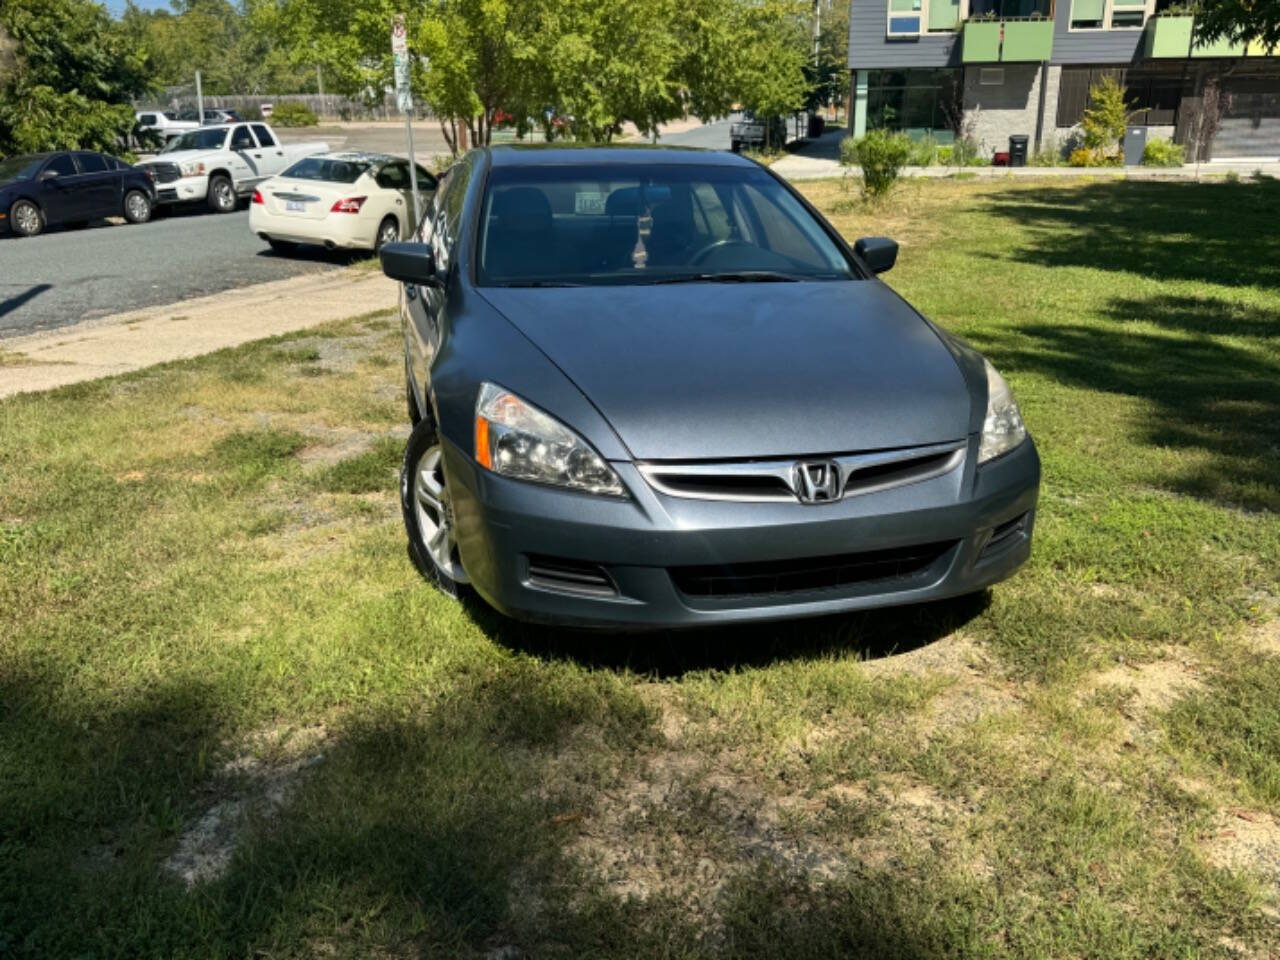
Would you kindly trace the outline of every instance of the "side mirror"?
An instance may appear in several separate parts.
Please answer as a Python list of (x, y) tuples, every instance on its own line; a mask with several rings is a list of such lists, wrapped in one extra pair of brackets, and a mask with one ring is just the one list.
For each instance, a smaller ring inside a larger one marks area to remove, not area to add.
[(857, 240), (854, 247), (855, 253), (873, 273), (878, 274), (888, 271), (895, 265), (899, 247), (898, 243), (886, 237), (865, 237)]
[(382, 270), (387, 277), (405, 284), (428, 286), (438, 286), (440, 281), (436, 274), (433, 250), (431, 244), (411, 242), (386, 243), (381, 249), (379, 255)]

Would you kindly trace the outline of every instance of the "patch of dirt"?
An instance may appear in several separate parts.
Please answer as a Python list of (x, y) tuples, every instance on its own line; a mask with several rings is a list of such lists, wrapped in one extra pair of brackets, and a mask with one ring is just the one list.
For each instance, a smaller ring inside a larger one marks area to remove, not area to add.
[(1247, 646), (1261, 653), (1272, 656), (1280, 656), (1280, 618), (1273, 619), (1251, 628), (1243, 633), (1243, 639)]
[(323, 760), (327, 731), (322, 725), (303, 729), (269, 728), (252, 735), (240, 746), (240, 752), (220, 768), (214, 792), (215, 800), (198, 819), (188, 825), (181, 836), (177, 849), (164, 861), (163, 868), (191, 887), (220, 877), (229, 866), (245, 827), (251, 818), (271, 818), (283, 807), (305, 771)]
[(1219, 814), (1212, 830), (1204, 841), (1206, 857), (1215, 866), (1259, 875), (1270, 883), (1272, 906), (1280, 902), (1280, 825), (1272, 815), (1267, 812), (1234, 807)]
[(1203, 687), (1203, 680), (1198, 662), (1181, 650), (1168, 650), (1166, 658), (1152, 662), (1132, 665), (1123, 663), (1111, 668), (1096, 676), (1088, 687), (1088, 693), (1098, 693), (1110, 688), (1118, 688), (1129, 694), (1124, 716), (1134, 720), (1142, 720), (1156, 712), (1167, 709), (1173, 702)]
[[(372, 332), (358, 333), (335, 338), (329, 337), (309, 337), (291, 341), (279, 349), (279, 353), (283, 358), (293, 354), (298, 354), (298, 361), (309, 366), (317, 365), (326, 373), (354, 373), (360, 361), (369, 356), (386, 354), (384, 332), (376, 330)], [(312, 359), (312, 353), (318, 353), (318, 359)]]

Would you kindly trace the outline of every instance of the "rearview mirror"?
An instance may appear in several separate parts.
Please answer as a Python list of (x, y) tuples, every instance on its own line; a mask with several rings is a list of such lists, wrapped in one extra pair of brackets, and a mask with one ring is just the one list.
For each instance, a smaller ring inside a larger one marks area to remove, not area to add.
[(386, 276), (401, 283), (416, 285), (439, 285), (440, 282), (436, 275), (433, 250), (431, 244), (410, 242), (399, 242), (382, 245), (379, 255), (382, 270)]
[(886, 237), (865, 237), (857, 240), (853, 250), (873, 273), (878, 274), (888, 271), (895, 265), (899, 247), (898, 243)]

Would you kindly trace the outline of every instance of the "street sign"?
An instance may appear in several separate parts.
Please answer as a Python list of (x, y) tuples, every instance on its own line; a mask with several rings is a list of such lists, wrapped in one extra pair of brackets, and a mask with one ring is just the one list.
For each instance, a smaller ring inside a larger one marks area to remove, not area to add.
[(393, 54), (400, 55), (407, 55), (407, 33), (405, 16), (401, 13), (392, 17), (392, 48)]

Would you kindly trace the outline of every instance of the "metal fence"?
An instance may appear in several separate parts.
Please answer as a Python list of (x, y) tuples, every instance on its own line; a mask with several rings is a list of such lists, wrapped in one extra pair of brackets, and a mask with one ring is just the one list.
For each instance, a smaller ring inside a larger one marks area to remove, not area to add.
[[(285, 102), (303, 103), (322, 120), (396, 120), (402, 116), (397, 110), (394, 90), (383, 94), (380, 102), (334, 94), (312, 94), (204, 95), (203, 100), (205, 108), (218, 107), (241, 111), (254, 108), (260, 109), (265, 104), (277, 106)], [(158, 96), (134, 104), (138, 109), (157, 108), (164, 110), (180, 110), (195, 109), (197, 105), (195, 86), (191, 84), (166, 89)], [(421, 104), (415, 104), (416, 119), (431, 119), (431, 113)]]

